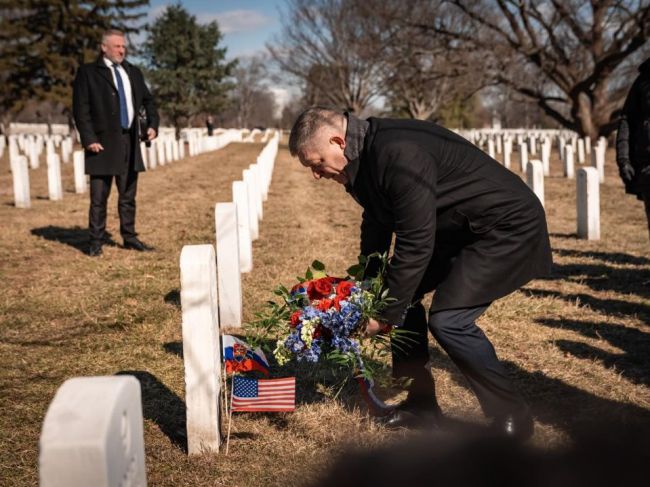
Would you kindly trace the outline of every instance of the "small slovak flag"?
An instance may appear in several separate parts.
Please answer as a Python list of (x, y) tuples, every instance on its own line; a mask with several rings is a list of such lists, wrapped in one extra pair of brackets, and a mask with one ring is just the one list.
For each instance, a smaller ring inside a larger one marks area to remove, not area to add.
[(265, 375), (269, 375), (269, 363), (261, 349), (259, 348), (252, 349), (247, 343), (240, 339), (230, 335), (224, 335), (221, 337), (224, 361), (227, 373), (237, 373), (253, 371), (259, 371)]

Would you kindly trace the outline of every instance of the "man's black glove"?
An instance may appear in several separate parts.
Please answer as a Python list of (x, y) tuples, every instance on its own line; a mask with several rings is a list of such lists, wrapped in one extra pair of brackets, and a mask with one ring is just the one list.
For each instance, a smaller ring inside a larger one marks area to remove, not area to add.
[(635, 169), (629, 161), (622, 161), (619, 165), (619, 173), (621, 178), (625, 184), (629, 184), (633, 181), (635, 174)]

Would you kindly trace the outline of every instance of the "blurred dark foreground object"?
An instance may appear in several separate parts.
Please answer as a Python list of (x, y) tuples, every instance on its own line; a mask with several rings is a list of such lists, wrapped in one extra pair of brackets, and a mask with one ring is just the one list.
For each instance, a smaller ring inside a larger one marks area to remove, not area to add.
[(637, 427), (633, 429), (608, 428), (604, 430), (595, 427), (576, 436), (574, 443), (561, 449), (546, 450), (529, 445), (521, 445), (507, 438), (475, 434), (459, 436), (441, 435), (422, 437), (411, 437), (381, 448), (363, 451), (351, 449), (343, 453), (325, 475), (310, 487), (364, 487), (432, 486), (439, 487), (486, 486), (495, 487), (610, 487), (646, 485), (650, 482), (650, 427)]

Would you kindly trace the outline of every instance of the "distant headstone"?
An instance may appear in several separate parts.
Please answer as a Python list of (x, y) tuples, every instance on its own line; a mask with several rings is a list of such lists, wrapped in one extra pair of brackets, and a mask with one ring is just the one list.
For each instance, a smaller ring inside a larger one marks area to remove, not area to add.
[(74, 151), (73, 156), (73, 164), (75, 187), (75, 192), (80, 194), (86, 192), (87, 186), (85, 170), (85, 158), (84, 151)]
[(505, 167), (508, 169), (512, 168), (511, 167), (511, 163), (512, 143), (512, 139), (508, 138), (504, 141), (504, 143), (503, 162)]
[(577, 233), (579, 238), (591, 240), (600, 240), (600, 213), (599, 190), (599, 179), (597, 169), (592, 167), (579, 168), (576, 182), (577, 188)]
[(247, 187), (248, 203), (249, 220), (251, 240), (254, 241), (259, 238), (259, 226), (257, 197), (258, 191), (256, 187), (254, 179), (250, 169), (245, 169), (243, 172), (243, 180)]
[(219, 304), (219, 319), (221, 327), (240, 327), (242, 323), (242, 299), (237, 216), (237, 208), (235, 203), (216, 203), (215, 208), (216, 249)]
[(217, 276), (214, 249), (212, 245), (187, 245), (182, 248), (180, 259), (183, 356), (185, 372), (186, 423), (189, 455), (193, 455), (205, 452), (217, 452), (220, 444), (219, 395), (221, 384), (221, 359), (219, 329)]
[(47, 153), (47, 165), (48, 187), (49, 199), (54, 201), (63, 199), (62, 181), (59, 155), (55, 153)]
[(123, 375), (108, 377), (80, 377), (69, 379), (59, 388), (46, 413), (39, 444), (39, 487), (113, 487), (122, 486), (145, 487), (147, 483), (145, 464), (142, 410), (140, 384), (134, 376)]
[(527, 184), (539, 199), (543, 206), (544, 204), (544, 170), (542, 161), (538, 160), (532, 160), (528, 162), (527, 171)]
[(585, 156), (584, 139), (580, 138), (577, 141), (577, 148), (578, 160), (579, 164), (584, 164), (585, 160)]
[(253, 268), (252, 251), (252, 241), (250, 231), (249, 198), (247, 185), (242, 181), (236, 181), (232, 183), (233, 201), (236, 204), (237, 210), (239, 245), (240, 269), (242, 273), (250, 272)]
[(565, 155), (563, 163), (564, 172), (564, 176), (572, 180), (575, 176), (574, 152), (572, 145), (568, 144), (564, 147)]
[(525, 174), (528, 161), (528, 145), (524, 142), (519, 145), (520, 149), (520, 168), (521, 172)]
[(12, 173), (14, 193), (14, 203), (17, 208), (31, 208), (29, 170), (26, 156), (17, 156), (12, 163)]
[(544, 138), (541, 148), (541, 155), (543, 168), (543, 172), (546, 177), (550, 175), (550, 162), (551, 142), (549, 138)]
[(599, 175), (599, 179), (600, 183), (604, 183), (605, 177), (605, 170), (604, 172), (606, 146), (604, 142), (599, 139), (598, 144), (594, 148), (591, 155), (591, 166), (596, 168)]
[(495, 145), (494, 141), (492, 137), (491, 136), (488, 140), (488, 155), (492, 158), (494, 159), (496, 155), (495, 152)]
[(147, 149), (147, 160), (148, 164), (147, 168), (150, 169), (155, 169), (157, 166), (157, 150), (155, 144), (152, 142), (150, 146)]
[(533, 134), (531, 134), (529, 138), (530, 152), (531, 155), (536, 155), (536, 136)]

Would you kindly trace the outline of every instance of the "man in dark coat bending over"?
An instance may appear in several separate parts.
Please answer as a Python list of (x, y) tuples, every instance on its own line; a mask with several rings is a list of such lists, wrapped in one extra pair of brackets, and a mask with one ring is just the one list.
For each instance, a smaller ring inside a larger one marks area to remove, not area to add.
[[(510, 293), (532, 279), (549, 274), (552, 260), (544, 210), (534, 193), (515, 175), (463, 138), (435, 124), (421, 121), (372, 118), (365, 120), (325, 108), (313, 107), (302, 113), (294, 124), (289, 141), (290, 152), (318, 178), (331, 179), (341, 184), (364, 209), (361, 227), (361, 253), (387, 252), (394, 234), (395, 242), (386, 277), (386, 284), (394, 301), (384, 310), (380, 321), (370, 320), (366, 332), (372, 336), (391, 324), (417, 333), (417, 344), (405, 351), (393, 350), (393, 375), (412, 379), (407, 398), (385, 421), (388, 427), (422, 427), (436, 424), (439, 414), (433, 379), (426, 365), (428, 361), (427, 327), (467, 378), (485, 413), (493, 422), (493, 427), (507, 435), (521, 439), (529, 438), (533, 431), (533, 420), (528, 407), (513, 386), (491, 343), (474, 322), (493, 301)], [(436, 290), (428, 319), (421, 301), (424, 294)]]

